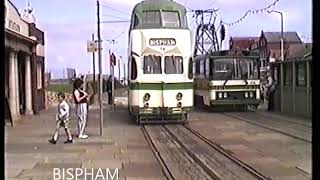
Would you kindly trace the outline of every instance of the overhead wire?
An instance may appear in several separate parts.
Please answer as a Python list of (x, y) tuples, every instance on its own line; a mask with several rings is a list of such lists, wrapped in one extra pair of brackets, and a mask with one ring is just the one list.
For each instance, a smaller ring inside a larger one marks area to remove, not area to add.
[(102, 7), (108, 8), (114, 11), (118, 11), (117, 12), (131, 16), (132, 15), (126, 12), (112, 7), (107, 5), (101, 4)]
[(123, 20), (129, 20), (121, 17), (105, 14), (102, 14), (102, 16), (107, 17), (116, 18), (114, 19)]

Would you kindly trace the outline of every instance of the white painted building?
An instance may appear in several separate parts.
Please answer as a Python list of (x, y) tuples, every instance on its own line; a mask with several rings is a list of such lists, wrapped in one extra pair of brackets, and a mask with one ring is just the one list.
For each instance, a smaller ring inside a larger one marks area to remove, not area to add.
[(7, 104), (6, 111), (11, 113), (6, 113), (6, 117), (12, 117), (13, 121), (17, 120), (23, 115), (36, 114), (45, 108), (45, 100), (44, 67), (45, 56), (44, 53), (44, 32), (38, 29), (35, 23), (35, 19), (32, 13), (32, 9), (29, 2), (24, 10), (24, 14), (21, 15), (18, 10), (10, 0), (5, 0), (5, 57), (4, 61), (5, 67), (5, 88)]

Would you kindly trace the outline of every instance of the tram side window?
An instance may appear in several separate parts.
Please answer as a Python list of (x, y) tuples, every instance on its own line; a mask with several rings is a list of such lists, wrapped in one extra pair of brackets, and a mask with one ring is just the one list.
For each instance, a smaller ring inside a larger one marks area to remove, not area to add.
[(166, 27), (180, 27), (180, 21), (178, 12), (170, 11), (163, 11), (162, 14), (162, 18), (163, 26)]
[(306, 75), (307, 77), (306, 70), (306, 63), (304, 62), (298, 62), (296, 65), (296, 71), (297, 73), (296, 78), (296, 82), (297, 86), (306, 86)]
[(188, 78), (191, 79), (193, 78), (193, 62), (192, 58), (189, 59), (188, 70)]
[(313, 80), (313, 69), (314, 67), (312, 65), (312, 61), (309, 61), (310, 65), (308, 66), (310, 67), (309, 74), (311, 82), (310, 81), (310, 85), (312, 88)]
[(288, 86), (292, 85), (293, 74), (292, 73), (292, 64), (290, 63), (285, 63), (284, 66), (284, 85), (287, 86)]
[(161, 64), (161, 58), (160, 56), (150, 55), (149, 56), (145, 56), (144, 58), (143, 69), (144, 74), (160, 74), (162, 73)]
[(132, 58), (131, 65), (131, 80), (135, 80), (137, 77), (137, 67), (136, 63), (135, 58)]
[(203, 59), (200, 63), (200, 75), (204, 75), (205, 73), (205, 62)]
[(183, 72), (183, 60), (181, 56), (166, 56), (165, 59), (165, 73), (168, 74), (182, 74)]
[(134, 27), (137, 27), (140, 23), (139, 19), (137, 15), (134, 15)]
[(196, 69), (195, 67), (196, 71), (195, 74), (198, 75), (200, 74), (200, 62), (198, 59), (195, 64), (196, 64)]

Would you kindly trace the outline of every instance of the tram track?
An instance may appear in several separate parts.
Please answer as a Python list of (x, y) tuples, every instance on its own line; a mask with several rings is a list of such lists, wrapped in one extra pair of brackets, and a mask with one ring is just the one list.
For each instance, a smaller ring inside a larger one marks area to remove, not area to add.
[[(253, 120), (252, 118), (243, 117), (243, 116), (230, 113), (218, 113), (220, 114), (237, 120), (244, 121), (246, 122), (254, 125), (260, 127), (279, 133), (293, 138), (298, 139), (302, 141), (310, 143), (312, 142), (311, 137), (307, 137), (300, 133), (304, 133), (306, 132), (301, 130), (297, 132), (297, 128), (289, 128), (285, 129), (286, 124), (282, 122), (273, 122), (273, 120), (270, 120), (261, 122), (261, 121), (257, 119)], [(303, 125), (299, 123), (293, 123), (301, 127), (306, 128), (310, 128), (311, 131), (311, 129), (309, 126)], [(275, 125), (274, 124), (276, 123), (282, 126), (279, 128)], [(287, 122), (290, 122), (286, 120), (284, 120)]]
[[(186, 125), (163, 125), (159, 126), (148, 126), (150, 127), (143, 126), (142, 129), (152, 150), (156, 156), (163, 169), (167, 179), (212, 179), (216, 180), (225, 179), (243, 179), (247, 180), (254, 179), (259, 179), (264, 180), (270, 178), (263, 175), (231, 155), (218, 145), (212, 142), (193, 129)], [(189, 169), (189, 173), (185, 175), (184, 170)], [(177, 174), (178, 170), (184, 176), (182, 177)]]

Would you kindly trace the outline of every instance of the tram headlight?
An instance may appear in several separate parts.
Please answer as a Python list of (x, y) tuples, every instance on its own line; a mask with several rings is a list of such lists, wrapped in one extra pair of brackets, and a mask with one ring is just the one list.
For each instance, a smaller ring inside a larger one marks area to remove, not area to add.
[(225, 98), (229, 97), (228, 96), (227, 92), (224, 92), (223, 97)]
[(220, 99), (223, 97), (223, 93), (221, 92), (220, 93), (219, 91), (218, 96)]
[(178, 102), (177, 105), (178, 108), (182, 107), (182, 103), (180, 102)]
[(254, 93), (252, 92), (249, 93), (251, 99), (252, 98), (254, 97)]
[(147, 92), (144, 96), (144, 100), (147, 101), (151, 100), (150, 99), (150, 94), (148, 93)]
[(180, 101), (181, 100), (183, 95), (181, 95), (183, 94), (179, 92), (176, 96), (176, 99)]
[(249, 93), (247, 92), (245, 92), (245, 96), (244, 94), (245, 98), (247, 98), (249, 97)]
[(144, 105), (145, 108), (148, 108), (149, 107), (149, 103), (147, 101)]

